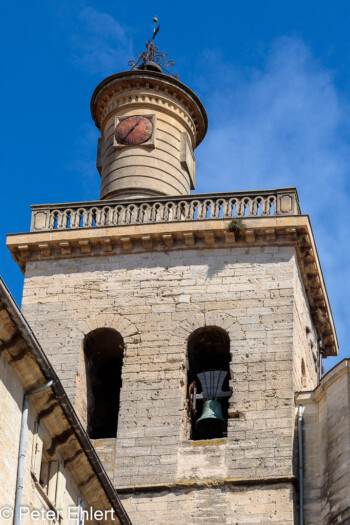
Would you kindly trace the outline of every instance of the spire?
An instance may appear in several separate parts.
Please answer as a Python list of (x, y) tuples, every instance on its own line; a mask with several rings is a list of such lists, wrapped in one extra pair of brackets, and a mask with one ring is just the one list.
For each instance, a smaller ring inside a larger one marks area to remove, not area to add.
[(130, 60), (128, 63), (132, 70), (142, 70), (153, 71), (166, 74), (177, 79), (179, 78), (179, 74), (172, 74), (169, 68), (175, 65), (175, 60), (167, 60), (167, 53), (161, 53), (158, 47), (154, 45), (155, 38), (161, 26), (156, 27), (158, 20), (156, 16), (153, 19), (154, 26), (152, 39), (147, 41), (145, 45), (146, 49), (141, 54), (137, 54), (138, 58), (137, 60)]

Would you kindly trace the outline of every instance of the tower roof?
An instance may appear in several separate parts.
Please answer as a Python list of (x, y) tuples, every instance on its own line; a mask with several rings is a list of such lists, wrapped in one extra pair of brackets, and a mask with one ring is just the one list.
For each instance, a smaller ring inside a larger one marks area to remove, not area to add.
[[(161, 95), (164, 90), (173, 98), (175, 104), (183, 103), (189, 108), (197, 130), (197, 138), (195, 146), (199, 145), (205, 136), (208, 128), (208, 119), (206, 111), (198, 96), (185, 84), (179, 81), (177, 77), (150, 70), (142, 70), (133, 68), (131, 71), (126, 71), (114, 74), (104, 79), (95, 89), (92, 96), (90, 105), (92, 117), (97, 127), (100, 129), (106, 112), (112, 104), (112, 100), (117, 93), (122, 97), (126, 86), (137, 94), (140, 88), (144, 86), (155, 91)], [(124, 100), (125, 104), (130, 103), (130, 100)], [(159, 100), (155, 103), (159, 104)]]

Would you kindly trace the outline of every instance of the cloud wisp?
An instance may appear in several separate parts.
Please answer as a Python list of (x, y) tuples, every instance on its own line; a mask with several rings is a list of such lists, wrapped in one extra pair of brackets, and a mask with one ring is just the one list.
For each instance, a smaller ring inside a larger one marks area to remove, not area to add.
[(133, 42), (127, 28), (123, 28), (119, 22), (109, 14), (100, 12), (92, 7), (85, 7), (78, 13), (77, 24), (77, 30), (71, 37), (73, 49), (73, 62), (85, 72), (93, 75), (98, 74), (102, 76), (109, 76), (117, 71), (127, 69), (127, 60), (133, 56)]
[[(314, 57), (302, 40), (295, 38), (278, 38), (271, 47), (262, 68), (257, 70), (243, 71), (228, 64), (220, 64), (220, 58), (210, 53), (205, 55), (206, 69), (214, 73), (202, 83), (199, 76), (199, 87), (204, 97), (209, 116), (209, 132), (197, 155), (197, 192), (207, 192), (257, 189), (294, 186), (298, 188), (303, 213), (310, 215), (329, 293), (342, 350), (340, 357), (349, 356), (350, 348), (346, 348), (346, 330), (350, 313), (348, 298), (350, 291), (350, 242), (347, 224), (350, 205), (349, 177), (350, 163), (350, 150), (347, 133), (350, 123), (349, 103), (337, 91), (332, 72), (324, 68)], [(329, 359), (325, 363), (327, 368), (335, 363)]]
[(209, 132), (200, 154), (202, 169), (216, 174), (215, 183), (228, 189), (228, 184), (232, 187), (243, 186), (247, 190), (247, 182), (252, 188), (265, 187), (267, 182), (272, 186), (289, 186), (302, 179), (304, 192), (312, 191), (316, 178), (325, 190), (342, 184), (342, 178), (348, 166), (346, 158), (349, 150), (341, 135), (343, 108), (336, 91), (331, 73), (323, 69), (313, 58), (306, 46), (300, 40), (283, 38), (273, 44), (262, 70), (256, 70), (244, 75), (233, 68), (227, 73), (228, 66), (224, 64), (226, 81), (215, 82), (217, 88), (212, 90), (208, 85), (207, 105), (210, 121)]
[[(74, 29), (71, 33), (70, 42), (72, 48), (71, 57), (73, 64), (86, 74), (98, 76), (104, 78), (117, 72), (128, 69), (127, 61), (134, 56), (131, 30), (121, 25), (114, 17), (109, 14), (101, 12), (94, 8), (86, 6), (79, 11), (73, 11)], [(83, 188), (83, 198), (88, 199), (96, 198), (99, 194), (99, 177), (96, 167), (96, 154), (98, 131), (92, 123), (85, 123), (82, 127), (76, 147), (76, 160), (67, 168), (80, 174)]]

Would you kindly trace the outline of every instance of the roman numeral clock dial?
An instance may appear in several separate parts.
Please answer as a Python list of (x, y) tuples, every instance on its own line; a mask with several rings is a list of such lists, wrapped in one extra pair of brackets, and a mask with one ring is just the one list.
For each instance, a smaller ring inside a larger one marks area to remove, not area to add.
[(119, 144), (130, 145), (139, 145), (144, 143), (150, 139), (152, 135), (153, 131), (153, 123), (148, 117), (137, 115), (126, 118), (120, 121), (116, 127), (115, 132), (115, 136)]

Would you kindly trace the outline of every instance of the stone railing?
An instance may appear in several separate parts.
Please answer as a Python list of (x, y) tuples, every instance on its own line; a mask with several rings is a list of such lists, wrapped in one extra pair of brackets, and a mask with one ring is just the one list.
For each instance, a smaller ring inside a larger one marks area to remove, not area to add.
[(118, 226), (153, 223), (185, 221), (200, 221), (204, 220), (257, 217), (299, 215), (300, 211), (297, 192), (295, 188), (228, 193), (204, 194), (169, 197), (113, 201), (95, 201), (75, 203), (36, 205), (32, 206), (31, 231), (43, 231)]

